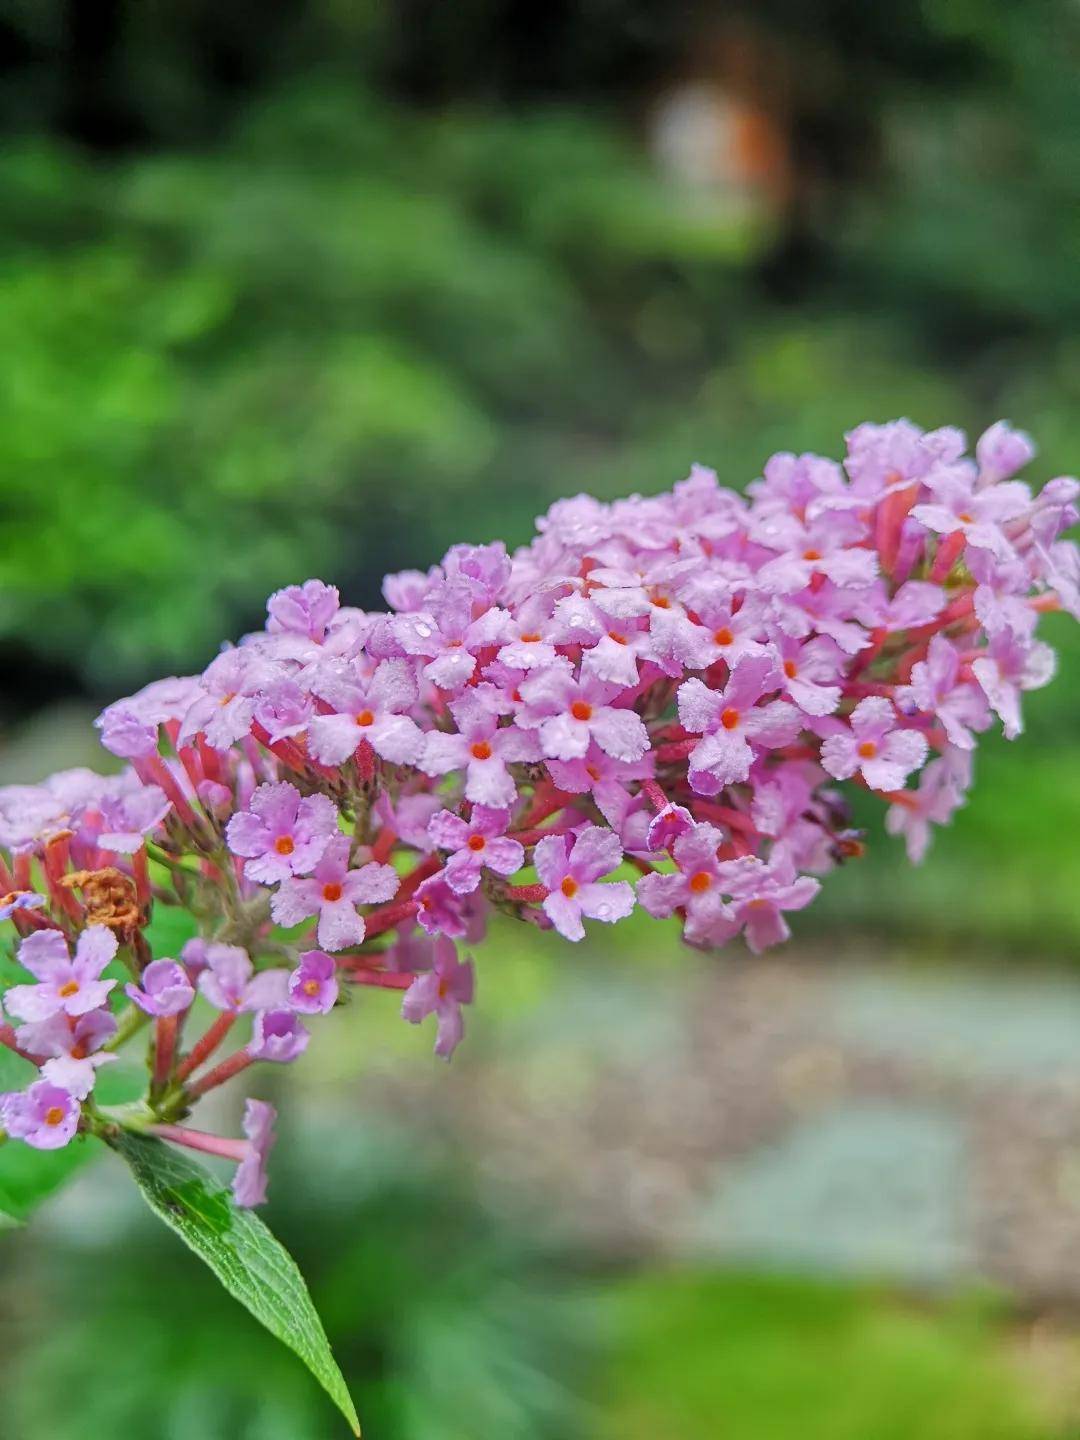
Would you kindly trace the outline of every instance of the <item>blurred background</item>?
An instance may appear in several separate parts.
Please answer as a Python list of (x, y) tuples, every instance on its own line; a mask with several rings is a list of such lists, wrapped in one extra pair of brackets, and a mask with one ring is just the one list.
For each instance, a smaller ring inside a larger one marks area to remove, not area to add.
[[(580, 0), (276, 0), (0, 0), (0, 644), (0, 784), (100, 760), (90, 723), (102, 703), (161, 674), (202, 668), (222, 639), (258, 624), (269, 590), (317, 574), (371, 606), (384, 571), (433, 563), (453, 540), (527, 540), (535, 515), (561, 494), (665, 489), (698, 460), (742, 486), (775, 448), (841, 453), (843, 431), (865, 418), (982, 427), (1004, 415), (1039, 439), (1036, 480), (1080, 466), (1080, 11), (1071, 0), (817, 0)], [(1027, 703), (1028, 735), (982, 746), (973, 800), (916, 871), (867, 808), (871, 855), (834, 876), (783, 955), (697, 957), (653, 921), (594, 938), (568, 958), (535, 935), (497, 928), (484, 948), (469, 1042), (448, 1070), (377, 995), (339, 1015), (281, 1092), (284, 1131), (267, 1216), (307, 1273), (373, 1440), (789, 1440), (1064, 1440), (1080, 1430), (1080, 638), (1067, 621), (1047, 625), (1064, 673)], [(322, 1440), (340, 1427), (311, 1381), (152, 1220), (104, 1161), (39, 1212), (0, 1265), (0, 1401), (11, 1440)]]

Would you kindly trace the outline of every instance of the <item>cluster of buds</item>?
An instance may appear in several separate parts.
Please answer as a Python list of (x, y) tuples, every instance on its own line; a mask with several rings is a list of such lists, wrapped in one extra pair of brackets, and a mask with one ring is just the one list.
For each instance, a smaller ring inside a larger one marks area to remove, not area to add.
[[(861, 851), (838, 782), (876, 792), (914, 861), (965, 796), (977, 734), (999, 720), (1010, 738), (1021, 732), (1021, 694), (1050, 680), (1054, 655), (1035, 635), (1040, 613), (1061, 608), (1080, 616), (1080, 559), (1061, 533), (1076, 521), (1077, 482), (1056, 478), (1036, 494), (1014, 476), (1033, 454), (1027, 437), (1000, 422), (979, 439), (972, 459), (958, 430), (923, 431), (904, 421), (852, 431), (844, 461), (779, 453), (741, 496), (700, 466), (668, 494), (605, 504), (584, 495), (555, 504), (526, 548), (455, 545), (436, 568), (387, 577), (384, 613), (341, 606), (336, 589), (314, 580), (271, 596), (265, 629), (222, 651), (200, 676), (162, 680), (107, 708), (98, 721), (104, 747), (129, 767), (110, 779), (80, 770), (0, 791), (0, 912), (18, 933), (17, 959), (33, 981), (7, 989), (0, 1040), (39, 1067), (36, 1081), (0, 1101), (6, 1134), (43, 1148), (124, 1123), (237, 1161), (236, 1201), (261, 1202), (274, 1115), (265, 1103), (248, 1101), (244, 1139), (223, 1138), (183, 1125), (199, 1098), (258, 1061), (293, 1062), (308, 1046), (309, 1028), (360, 986), (399, 990), (406, 1021), (436, 1020), (435, 1052), (449, 1057), (463, 1034), (462, 1008), (474, 998), (473, 966), (458, 946), (479, 941), (492, 908), (579, 942), (587, 920), (615, 923), (635, 910), (677, 919), (687, 943), (712, 948), (741, 935), (755, 953), (789, 935), (786, 914), (808, 905), (831, 866)], [(96, 1073), (143, 1024), (152, 1027), (146, 1101), (120, 1115), (94, 1103)], [(199, 931), (177, 956), (153, 956), (146, 926), (161, 905), (184, 906)]]

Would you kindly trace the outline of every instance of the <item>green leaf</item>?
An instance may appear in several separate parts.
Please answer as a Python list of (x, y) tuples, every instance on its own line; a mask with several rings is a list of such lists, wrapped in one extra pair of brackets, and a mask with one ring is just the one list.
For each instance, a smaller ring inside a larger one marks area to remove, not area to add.
[[(80, 1138), (59, 1150), (40, 1151), (12, 1139), (0, 1145), (0, 1229), (24, 1223), (37, 1205), (67, 1182), (71, 1175), (101, 1152), (100, 1142), (87, 1138)], [(25, 1088), (36, 1076), (35, 1066), (0, 1045), (0, 1092)]]
[(299, 1356), (345, 1416), (357, 1436), (361, 1435), (356, 1411), (304, 1281), (294, 1261), (257, 1216), (234, 1205), (227, 1189), (187, 1156), (156, 1139), (123, 1131), (110, 1143), (129, 1164), (147, 1204), (208, 1265), (224, 1286), (255, 1318)]
[(154, 907), (152, 919), (144, 934), (155, 958), (177, 958), (184, 944), (196, 934), (197, 928), (194, 918), (183, 908), (157, 903)]

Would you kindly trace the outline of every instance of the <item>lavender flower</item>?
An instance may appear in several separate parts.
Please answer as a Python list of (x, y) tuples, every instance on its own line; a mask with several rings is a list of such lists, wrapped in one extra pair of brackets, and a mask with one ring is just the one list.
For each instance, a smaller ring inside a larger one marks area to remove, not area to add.
[(330, 842), (310, 878), (289, 878), (282, 883), (274, 895), (271, 908), (275, 923), (290, 927), (312, 916), (318, 915), (318, 942), (327, 950), (336, 951), (361, 943), (365, 935), (365, 924), (357, 909), (358, 905), (390, 900), (398, 890), (399, 878), (391, 866), (369, 863), (355, 870), (349, 870), (350, 841), (345, 835), (336, 835)]
[(247, 860), (246, 871), (251, 878), (268, 884), (311, 872), (322, 856), (331, 838), (338, 830), (336, 808), (326, 796), (314, 794), (302, 798), (295, 786), (287, 782), (261, 785), (253, 794), (248, 810), (234, 815), (228, 825), (226, 835), (230, 850)]
[(197, 981), (199, 991), (210, 1004), (222, 1011), (235, 1013), (256, 1011), (287, 1004), (287, 971), (281, 968), (268, 969), (256, 974), (248, 953), (240, 947), (213, 942), (204, 948), (204, 967), (199, 970)]
[(55, 930), (36, 931), (21, 942), (18, 952), (19, 963), (36, 978), (38, 984), (14, 986), (7, 991), (4, 1001), (7, 1011), (25, 1021), (43, 1021), (60, 1011), (74, 1018), (103, 1006), (117, 981), (100, 979), (102, 972), (116, 954), (118, 941), (112, 932), (101, 926), (91, 926), (80, 934), (73, 959), (63, 935)]
[(458, 962), (454, 941), (442, 936), (435, 943), (431, 970), (417, 976), (403, 998), (401, 1016), (410, 1023), (417, 1024), (433, 1013), (437, 1017), (436, 1055), (449, 1059), (463, 1037), (464, 1023), (461, 1007), (474, 1001), (475, 983), (472, 961)]
[(583, 917), (612, 923), (627, 916), (634, 907), (634, 890), (625, 880), (603, 884), (596, 883), (622, 862), (622, 846), (611, 832), (595, 826), (586, 826), (569, 845), (566, 836), (546, 837), (537, 844), (534, 859), (541, 882), (550, 890), (543, 902), (543, 910), (557, 930), (568, 940), (579, 941), (584, 937)]
[(47, 1080), (38, 1080), (25, 1091), (8, 1093), (0, 1097), (0, 1123), (12, 1138), (22, 1140), (35, 1149), (50, 1150), (65, 1147), (75, 1135), (80, 1117), (80, 1103), (69, 1091)]
[(468, 821), (446, 809), (433, 816), (427, 830), (434, 844), (443, 850), (452, 852), (445, 869), (446, 883), (458, 894), (469, 893), (477, 888), (484, 868), (502, 876), (511, 875), (523, 865), (525, 856), (524, 847), (517, 841), (506, 836), (510, 813), (506, 808), (496, 808), (477, 805)]
[(826, 736), (821, 748), (821, 764), (834, 777), (844, 779), (860, 772), (870, 789), (892, 791), (902, 788), (910, 772), (922, 764), (928, 750), (928, 743), (924, 735), (914, 730), (901, 728), (891, 702), (883, 697), (868, 697), (857, 705), (850, 718), (850, 729)]
[(307, 1014), (325, 1014), (332, 1010), (337, 1000), (339, 991), (335, 963), (331, 957), (318, 950), (310, 950), (301, 954), (299, 964), (289, 976), (288, 989), (289, 1003), (296, 1012)]

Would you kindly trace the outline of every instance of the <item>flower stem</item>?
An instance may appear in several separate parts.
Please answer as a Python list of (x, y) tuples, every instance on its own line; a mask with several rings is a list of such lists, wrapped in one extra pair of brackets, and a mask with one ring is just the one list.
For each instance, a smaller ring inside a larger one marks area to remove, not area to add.
[(156, 1124), (148, 1127), (148, 1132), (164, 1139), (191, 1149), (239, 1162), (245, 1157), (248, 1142), (219, 1136), (181, 1126), (170, 1124)]
[(412, 972), (379, 971), (358, 965), (345, 968), (345, 972), (351, 983), (389, 989), (407, 989), (416, 977)]
[(170, 1015), (157, 1018), (155, 1029), (153, 1085), (155, 1091), (162, 1091), (166, 1087), (171, 1073), (175, 1055), (178, 1030), (178, 1015)]
[(248, 1067), (252, 1062), (253, 1058), (246, 1049), (241, 1049), (221, 1062), (201, 1078), (188, 1087), (188, 1096), (194, 1099), (223, 1084)]
[(380, 911), (373, 912), (365, 921), (365, 940), (370, 939), (415, 914), (418, 908), (418, 902), (411, 899), (391, 905)]
[(530, 903), (540, 902), (547, 898), (549, 891), (545, 885), (538, 883), (533, 885), (512, 886), (508, 885), (503, 892), (507, 898), (517, 902)]
[(176, 1080), (183, 1081), (217, 1049), (237, 1020), (237, 1012), (223, 1012), (213, 1023), (192, 1048), (188, 1055), (182, 1060), (176, 1071)]

